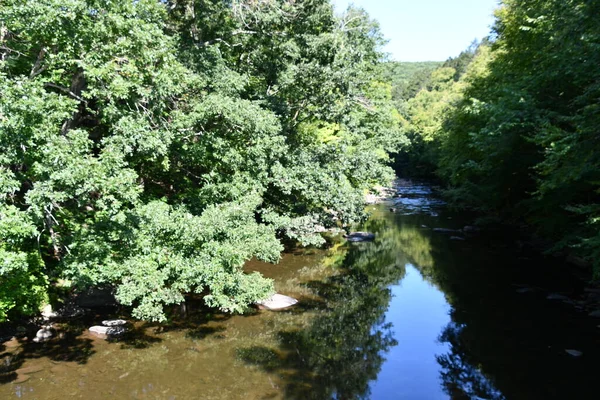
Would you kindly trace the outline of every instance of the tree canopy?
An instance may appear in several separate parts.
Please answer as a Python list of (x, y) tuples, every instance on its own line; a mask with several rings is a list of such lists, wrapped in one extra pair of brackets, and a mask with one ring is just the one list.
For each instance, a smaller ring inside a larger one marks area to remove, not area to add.
[[(491, 39), (469, 50), (473, 55), (464, 75), (453, 85), (428, 89), (419, 93), (411, 101), (416, 107), (408, 108), (407, 125), (414, 145), (426, 142), (425, 146), (409, 146), (407, 151), (417, 158), (425, 157), (449, 187), (448, 193), (457, 206), (475, 209), (503, 220), (531, 226), (543, 237), (557, 244), (552, 250), (566, 249), (595, 264), (596, 275), (600, 270), (599, 199), (600, 150), (597, 131), (600, 69), (598, 65), (600, 29), (595, 17), (600, 11), (599, 2), (580, 0), (565, 1), (551, 0), (504, 0), (496, 13), (496, 21)], [(425, 107), (416, 106), (429, 99), (434, 99)]]
[(162, 306), (182, 302), (186, 293), (201, 293), (209, 305), (233, 312), (242, 312), (249, 304), (272, 294), (272, 281), (242, 270), (244, 262), (254, 257), (276, 263), (286, 238), (308, 245), (321, 244), (318, 228), (345, 225), (363, 217), (363, 191), (392, 177), (387, 155), (405, 143), (391, 99), (391, 87), (377, 76), (382, 37), (375, 22), (362, 10), (353, 8), (336, 17), (329, 1), (176, 0), (172, 1), (62, 0), (4, 0), (0, 9), (0, 248), (0, 320), (17, 312), (32, 313), (46, 300), (47, 289), (58, 282), (70, 282), (75, 289), (97, 284), (115, 286), (118, 302), (132, 307), (134, 317), (161, 321), (166, 318)]

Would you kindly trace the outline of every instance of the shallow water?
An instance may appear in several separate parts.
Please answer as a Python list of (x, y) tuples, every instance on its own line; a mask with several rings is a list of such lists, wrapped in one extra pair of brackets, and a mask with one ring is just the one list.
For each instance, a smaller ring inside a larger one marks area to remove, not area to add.
[[(498, 232), (470, 234), (435, 232), (433, 228), (461, 229), (465, 224), (461, 216), (450, 213), (428, 185), (399, 181), (397, 188), (401, 196), (381, 205), (368, 207), (373, 216), (360, 228), (377, 234), (374, 243), (338, 243), (327, 250), (300, 250), (285, 255), (278, 266), (252, 261), (246, 267), (275, 279), (278, 292), (300, 299), (299, 305), (280, 312), (259, 311), (243, 316), (230, 316), (209, 311), (193, 300), (188, 303), (185, 317), (175, 317), (169, 326), (136, 323), (134, 331), (121, 341), (110, 342), (90, 336), (85, 328), (105, 318), (99, 313), (60, 326), (64, 337), (39, 345), (22, 338), (0, 344), (0, 399), (124, 398), (141, 399), (464, 399), (537, 399), (596, 398), (600, 337), (599, 323), (570, 305), (545, 299), (549, 293), (562, 293), (576, 300), (583, 290), (582, 283), (565, 272), (556, 260), (543, 258), (515, 245), (512, 237)], [(580, 357), (571, 357), (564, 349), (577, 349), (584, 354)]]

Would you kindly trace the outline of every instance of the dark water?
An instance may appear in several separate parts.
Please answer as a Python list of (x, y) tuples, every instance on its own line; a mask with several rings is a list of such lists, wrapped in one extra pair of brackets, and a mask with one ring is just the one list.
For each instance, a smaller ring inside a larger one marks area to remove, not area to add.
[[(246, 266), (275, 279), (278, 292), (299, 298), (299, 305), (281, 312), (258, 311), (244, 316), (228, 316), (206, 310), (191, 300), (185, 318), (173, 318), (171, 325), (136, 324), (134, 332), (119, 342), (108, 342), (89, 335), (85, 328), (102, 320), (101, 314), (55, 326), (63, 336), (43, 344), (34, 344), (21, 337), (0, 344), (0, 399), (124, 398), (145, 399), (596, 399), (600, 392), (596, 380), (600, 371), (600, 321), (590, 319), (577, 303), (583, 292), (583, 284), (569, 274), (556, 260), (539, 257), (508, 235), (497, 232), (437, 232), (433, 228), (461, 229), (467, 221), (448, 212), (429, 186), (401, 181), (397, 190), (403, 195), (386, 204), (369, 207), (372, 217), (360, 228), (377, 234), (373, 243), (338, 243), (327, 250), (301, 250), (285, 255), (278, 266), (253, 261)], [(548, 294), (563, 294), (574, 300), (573, 304), (547, 300)], [(566, 348), (583, 352), (579, 358), (565, 353)]]

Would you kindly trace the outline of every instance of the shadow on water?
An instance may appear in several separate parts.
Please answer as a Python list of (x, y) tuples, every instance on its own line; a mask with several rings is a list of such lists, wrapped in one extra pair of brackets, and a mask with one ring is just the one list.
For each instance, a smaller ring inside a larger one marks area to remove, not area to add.
[[(525, 281), (536, 283), (535, 275), (552, 274), (556, 260), (540, 258), (524, 261), (509, 250), (500, 251), (490, 248), (474, 239), (475, 244), (452, 243), (454, 251), (434, 251), (434, 268), (429, 270), (421, 269), (424, 276), (442, 290), (451, 305), (451, 322), (440, 332), (439, 341), (449, 344), (450, 351), (438, 356), (443, 384), (446, 392), (455, 398), (516, 399), (537, 399), (596, 398), (594, 385), (600, 346), (598, 330), (586, 315), (564, 305), (553, 303), (545, 298), (555, 287), (569, 292), (574, 290), (567, 271), (562, 266), (563, 282), (538, 282), (538, 292), (519, 294), (514, 284)], [(576, 349), (584, 352), (583, 357), (572, 357), (566, 353), (566, 349)], [(445, 244), (439, 243), (435, 248), (443, 249)]]
[[(77, 329), (71, 329), (63, 331), (63, 335), (60, 339), (56, 339), (43, 343), (37, 343), (29, 341), (26, 337), (21, 339), (14, 338), (6, 342), (2, 346), (2, 352), (0, 355), (0, 384), (13, 382), (16, 383), (29, 379), (29, 374), (37, 372), (39, 367), (23, 367), (27, 360), (46, 358), (56, 363), (61, 362), (67, 362), (76, 363), (80, 365), (86, 364), (88, 360), (95, 352), (92, 344), (92, 340), (83, 338), (78, 338), (79, 333)], [(6, 343), (11, 343), (11, 347), (19, 347), (15, 350), (10, 351), (6, 347)]]
[[(600, 337), (597, 323), (571, 306), (550, 301), (546, 298), (549, 293), (565, 293), (575, 298), (582, 289), (582, 282), (570, 274), (568, 269), (555, 259), (537, 255), (515, 246), (515, 233), (483, 232), (459, 241), (452, 240), (446, 235), (423, 228), (422, 233), (431, 243), (430, 263), (415, 263), (424, 278), (442, 291), (450, 306), (450, 321), (439, 334), (439, 341), (448, 345), (448, 352), (437, 355), (443, 389), (452, 399), (536, 399), (597, 398), (597, 361), (600, 356)], [(403, 216), (398, 223), (402, 226), (438, 226), (457, 229), (461, 228), (461, 216), (447, 213), (442, 208), (438, 214)], [(574, 357), (566, 353), (565, 349), (576, 349), (583, 352), (583, 357)], [(519, 293), (518, 289), (524, 281), (526, 289)]]

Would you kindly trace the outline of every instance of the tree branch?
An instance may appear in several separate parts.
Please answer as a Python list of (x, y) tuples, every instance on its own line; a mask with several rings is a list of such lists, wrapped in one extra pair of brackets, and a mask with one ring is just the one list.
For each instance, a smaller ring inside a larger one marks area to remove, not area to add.
[(41, 67), (43, 60), (47, 50), (46, 47), (42, 47), (38, 55), (35, 63), (31, 70), (30, 74), (30, 78), (32, 78), (36, 76), (42, 72), (47, 68), (45, 67)]
[(63, 86), (55, 84), (51, 82), (47, 82), (44, 84), (46, 87), (50, 87), (58, 90), (68, 95), (74, 99), (79, 101), (82, 102), (87, 105), (87, 100), (84, 99), (73, 92), (69, 89)]

